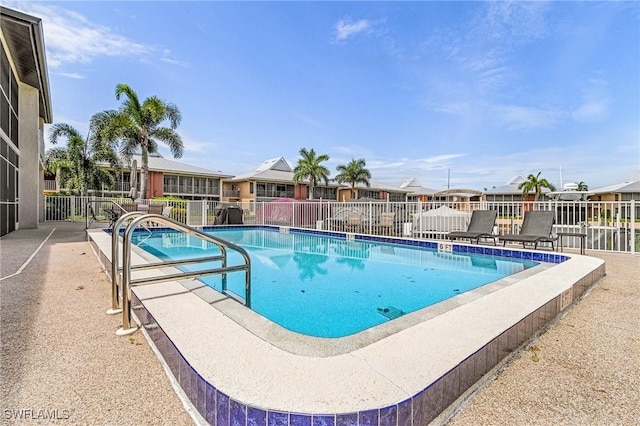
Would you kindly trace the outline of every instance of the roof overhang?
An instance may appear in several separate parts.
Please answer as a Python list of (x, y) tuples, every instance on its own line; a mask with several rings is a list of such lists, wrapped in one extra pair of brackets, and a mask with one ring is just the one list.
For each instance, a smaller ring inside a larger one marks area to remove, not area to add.
[(18, 80), (23, 83), (38, 89), (40, 98), (39, 107), (39, 113), (46, 123), (52, 123), (51, 99), (44, 44), (44, 38), (41, 19), (4, 7), (0, 7), (0, 26), (10, 54), (15, 66)]
[(453, 196), (463, 196), (465, 197), (482, 196), (483, 192), (477, 190), (469, 189), (450, 189), (446, 190), (440, 191), (433, 194), (434, 197)]

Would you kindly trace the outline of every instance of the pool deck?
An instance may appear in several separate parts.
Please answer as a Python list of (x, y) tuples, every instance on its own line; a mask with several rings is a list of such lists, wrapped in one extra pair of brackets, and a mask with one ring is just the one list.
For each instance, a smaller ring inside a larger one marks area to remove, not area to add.
[[(178, 398), (170, 390), (169, 381), (140, 332), (134, 334), (134, 343), (112, 333), (120, 318), (103, 315), (110, 302), (110, 284), (92, 253), (81, 224), (49, 223), (36, 230), (20, 230), (0, 240), (2, 280), (2, 409), (68, 409), (72, 422), (132, 424), (151, 423), (182, 424), (189, 419)], [(523, 352), (488, 386), (478, 393), (454, 420), (453, 424), (501, 423), (521, 419), (560, 423), (583, 419), (598, 423), (631, 423), (640, 416), (638, 360), (639, 348), (638, 287), (639, 257), (630, 255), (597, 253), (597, 257), (607, 260), (608, 275), (562, 319), (536, 342), (540, 362), (531, 362), (531, 352)], [(191, 308), (181, 313), (163, 306), (164, 298), (146, 300), (170, 317), (194, 324), (204, 316), (213, 315), (212, 321), (225, 321), (224, 339), (232, 339), (233, 345), (259, 351), (268, 368), (258, 368), (266, 377), (281, 371), (280, 381), (259, 386), (255, 376), (245, 383), (239, 374), (215, 375), (220, 390), (234, 390), (233, 396), (258, 405), (266, 392), (272, 404), (308, 410), (309, 404), (316, 404), (314, 410), (332, 407), (331, 412), (339, 412), (343, 400), (316, 401), (313, 389), (324, 389), (344, 376), (344, 365), (355, 374), (347, 385), (370, 400), (361, 403), (366, 408), (374, 397), (382, 404), (409, 396), (444, 369), (452, 351), (470, 351), (477, 342), (464, 338), (464, 345), (438, 352), (439, 341), (455, 331), (445, 314), (436, 318), (445, 334), (433, 334), (423, 326), (413, 327), (348, 354), (314, 359), (285, 351), (253, 335), (247, 337), (244, 328), (213, 309), (203, 300), (176, 287), (176, 296)], [(185, 329), (166, 330), (192, 364), (203, 376), (208, 375), (212, 357), (199, 355), (204, 341), (215, 341), (221, 327), (205, 326), (196, 334), (208, 337), (197, 342)], [(412, 341), (412, 332), (432, 343), (429, 351), (413, 351), (410, 360), (397, 339)], [(314, 374), (300, 389), (290, 372), (308, 368), (311, 360)], [(12, 276), (54, 228), (56, 228), (37, 256), (18, 274)], [(228, 361), (232, 370), (239, 371), (254, 367), (238, 356)], [(433, 362), (434, 354), (438, 360), (416, 377), (414, 366)], [(127, 406), (137, 414), (133, 420), (119, 413)], [(526, 294), (513, 285), (515, 301)], [(361, 391), (369, 388), (385, 389), (375, 395)], [(161, 420), (153, 410), (163, 406)], [(491, 308), (475, 303), (477, 309)], [(148, 299), (152, 294), (139, 294)], [(583, 402), (576, 395), (585, 395)], [(218, 350), (213, 344), (208, 350)]]

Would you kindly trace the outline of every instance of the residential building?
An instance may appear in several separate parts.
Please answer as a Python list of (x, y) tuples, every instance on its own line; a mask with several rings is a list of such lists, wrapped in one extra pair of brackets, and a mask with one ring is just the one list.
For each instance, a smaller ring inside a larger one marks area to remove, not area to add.
[(44, 200), (43, 196), (44, 176), (44, 124), (52, 122), (51, 100), (45, 51), (43, 31), (41, 19), (2, 6), (0, 10), (0, 235), (4, 235), (19, 228), (37, 228), (44, 215)]
[[(243, 203), (249, 208), (252, 202), (271, 201), (280, 198), (290, 198), (300, 200), (306, 200), (309, 196), (309, 184), (306, 180), (298, 184), (294, 183), (294, 170), (282, 156), (264, 161), (255, 171), (236, 176), (232, 178), (223, 180), (223, 201)], [(338, 190), (342, 185), (331, 182), (327, 185), (320, 181), (314, 188), (314, 199), (337, 200)]]
[(592, 201), (599, 201), (603, 202), (603, 210), (599, 214), (615, 218), (619, 215), (621, 219), (631, 219), (631, 210), (621, 209), (614, 204), (617, 202), (628, 202), (635, 199), (634, 215), (636, 220), (640, 219), (640, 172), (638, 175), (627, 181), (622, 183), (607, 186), (590, 190), (592, 194), (589, 198)]
[[(493, 202), (499, 202), (497, 209), (499, 210), (498, 214), (502, 216), (522, 215), (524, 211), (532, 208), (532, 203), (535, 199), (535, 194), (532, 190), (527, 196), (523, 198), (522, 189), (518, 188), (520, 184), (527, 180), (521, 175), (515, 176), (505, 184), (491, 189), (485, 192), (486, 201), (490, 204)], [(542, 188), (543, 195), (551, 191), (546, 188)], [(541, 197), (540, 201), (544, 200)]]
[(417, 179), (413, 178), (407, 180), (401, 184), (400, 188), (409, 191), (407, 194), (407, 201), (418, 202), (416, 201), (426, 202), (437, 192), (436, 190), (424, 187), (422, 185)]
[[(176, 196), (184, 199), (197, 200), (205, 199), (214, 201), (221, 201), (222, 187), (223, 180), (233, 176), (215, 171), (164, 158), (159, 153), (148, 156), (148, 163), (149, 177), (146, 198), (166, 196)], [(141, 156), (134, 155), (138, 168), (138, 178), (136, 182), (140, 182)], [(131, 172), (123, 174), (125, 178), (129, 176)]]
[[(175, 196), (183, 199), (220, 201), (222, 192), (222, 181), (233, 176), (215, 171), (173, 160), (167, 159), (157, 152), (148, 155), (148, 164), (149, 176), (146, 196), (139, 195), (143, 198), (150, 198), (166, 196)], [(136, 164), (136, 189), (140, 191), (141, 173), (141, 155), (133, 155), (129, 165), (123, 167), (115, 176), (115, 183), (112, 188), (104, 187), (99, 190), (88, 191), (93, 195), (108, 196), (128, 196), (131, 190), (132, 164)], [(65, 188), (59, 188), (54, 183), (53, 190), (45, 188), (45, 192), (65, 191)], [(46, 188), (52, 188), (50, 183)]]
[(338, 201), (346, 201), (366, 199), (373, 200), (397, 202), (403, 202), (407, 200), (407, 195), (411, 191), (401, 188), (370, 180), (369, 182), (369, 186), (362, 184), (357, 184), (355, 187), (355, 194), (352, 190), (349, 184), (345, 184), (338, 188)]
[(636, 200), (640, 203), (640, 177), (636, 177), (636, 178), (617, 184), (590, 190), (591, 193), (590, 200), (595, 201), (625, 201)]

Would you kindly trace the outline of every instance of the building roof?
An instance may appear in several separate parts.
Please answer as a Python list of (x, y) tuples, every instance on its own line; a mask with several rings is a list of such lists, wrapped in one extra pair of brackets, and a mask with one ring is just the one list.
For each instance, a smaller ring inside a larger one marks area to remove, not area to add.
[[(148, 165), (150, 171), (154, 171), (168, 173), (187, 174), (205, 176), (212, 176), (224, 178), (231, 177), (232, 175), (225, 174), (219, 171), (216, 171), (176, 161), (167, 159), (159, 155), (148, 155)], [(136, 154), (132, 156), (132, 160), (136, 160), (138, 169), (141, 167), (141, 155)]]
[[(406, 189), (370, 180), (369, 179), (369, 186), (360, 183), (355, 185), (357, 189), (368, 190), (381, 190), (387, 192), (405, 193), (409, 193), (410, 191)], [(350, 184), (341, 184), (346, 187), (350, 187)]]
[(294, 173), (291, 167), (283, 157), (279, 157), (264, 161), (255, 171), (239, 175), (227, 181), (235, 181), (235, 182), (256, 180), (265, 181), (285, 182), (289, 183), (293, 182)]
[(270, 159), (263, 162), (256, 170), (256, 172), (274, 171), (293, 172), (293, 170), (291, 167), (283, 157), (277, 157), (279, 158)]
[[(231, 179), (225, 180), (231, 182), (254, 181), (283, 182), (293, 183), (294, 179), (294, 174), (293, 169), (283, 157), (279, 157), (264, 161), (255, 171), (236, 176)], [(317, 182), (315, 186), (340, 186), (342, 185), (330, 179), (327, 185), (322, 182)], [(303, 183), (308, 183), (308, 179), (303, 179)]]
[[(491, 189), (485, 192), (486, 195), (522, 195), (522, 190), (517, 188), (521, 183), (527, 180), (521, 175), (516, 175), (505, 184)], [(551, 190), (547, 188), (542, 188), (542, 193), (545, 194)], [(531, 191), (529, 193), (533, 195), (534, 191)]]
[(410, 195), (426, 195), (431, 196), (438, 191), (430, 188), (423, 187), (421, 183), (415, 178), (411, 178), (404, 182), (400, 187), (401, 188), (409, 191)]
[(640, 180), (635, 180), (622, 183), (599, 188), (589, 191), (590, 193), (595, 194), (618, 193), (640, 193)]
[(486, 195), (505, 195), (503, 194), (512, 195), (521, 195), (523, 191), (517, 188), (519, 184), (525, 181), (524, 177), (520, 175), (515, 176), (505, 184), (491, 189), (485, 192)]
[(437, 192), (432, 195), (438, 197), (466, 197), (470, 198), (476, 196), (482, 196), (484, 192), (473, 189), (465, 188), (449, 188), (451, 189), (442, 190)]
[(39, 113), (46, 123), (52, 123), (51, 100), (44, 44), (44, 38), (41, 19), (2, 6), (0, 10), (0, 25), (11, 57), (16, 69), (18, 79), (22, 82), (39, 90)]

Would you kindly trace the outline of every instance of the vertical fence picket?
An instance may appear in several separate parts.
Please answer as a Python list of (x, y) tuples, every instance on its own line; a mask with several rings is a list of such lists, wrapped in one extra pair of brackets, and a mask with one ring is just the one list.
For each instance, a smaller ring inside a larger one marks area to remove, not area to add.
[[(365, 233), (399, 237), (442, 239), (446, 237), (446, 231), (428, 233), (422, 228), (424, 215), (442, 206), (456, 207), (458, 211), (469, 213), (478, 209), (496, 210), (498, 214), (496, 226), (498, 234), (518, 233), (523, 219), (524, 212), (530, 210), (550, 210), (555, 212), (554, 232), (585, 233), (587, 250), (637, 253), (638, 243), (638, 206), (635, 200), (623, 201), (548, 201), (528, 202), (498, 201), (465, 203), (459, 202), (397, 202), (368, 200), (347, 202), (316, 200), (289, 202), (254, 202), (241, 204), (245, 224), (290, 226), (304, 228)], [(44, 222), (57, 221), (85, 222), (89, 215), (95, 214), (97, 219), (105, 221), (104, 206), (111, 206), (113, 202), (121, 204), (131, 201), (116, 197), (44, 196), (45, 210)], [(194, 201), (170, 200), (162, 203), (173, 208), (170, 216), (191, 226), (206, 226), (214, 224), (216, 213), (223, 203), (203, 200)], [(345, 226), (347, 217), (350, 211), (360, 211), (362, 220), (360, 226)], [(462, 226), (451, 218), (444, 217), (438, 223), (440, 228), (448, 230)], [(578, 237), (569, 237), (562, 240), (566, 248), (577, 248), (580, 241)], [(393, 226), (387, 227), (380, 226), (383, 213), (393, 213)], [(149, 204), (152, 200), (141, 200), (141, 204)], [(276, 218), (274, 212), (277, 208), (281, 215)], [(91, 201), (92, 211), (86, 207)]]

